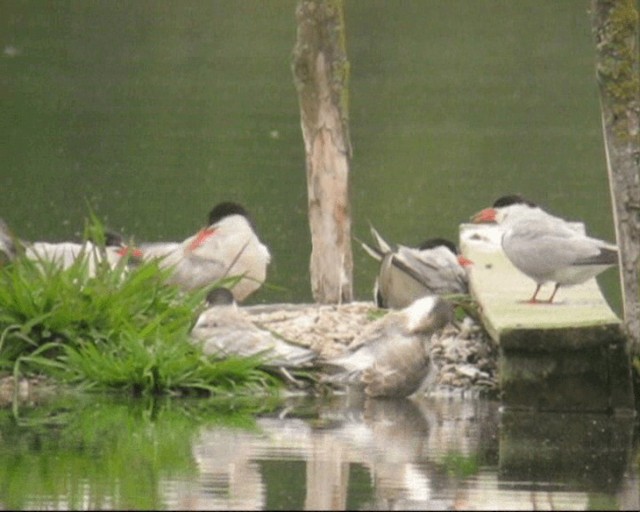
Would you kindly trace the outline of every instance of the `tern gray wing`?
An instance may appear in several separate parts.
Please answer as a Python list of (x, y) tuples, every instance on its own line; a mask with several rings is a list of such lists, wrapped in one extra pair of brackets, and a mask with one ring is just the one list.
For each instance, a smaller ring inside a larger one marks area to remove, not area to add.
[(418, 250), (401, 247), (393, 260), (394, 265), (421, 284), (429, 291), (434, 294), (459, 293), (468, 293), (468, 280), (466, 272), (458, 262), (457, 257), (446, 248), (442, 247), (425, 250)]
[(503, 235), (502, 246), (505, 253), (511, 262), (520, 270), (538, 282), (561, 280), (571, 283), (575, 280), (568, 277), (570, 268), (576, 266), (613, 265), (617, 263), (617, 249), (613, 246), (602, 241), (584, 235), (568, 227), (566, 223), (540, 218), (534, 219), (526, 218), (507, 229)]
[(235, 306), (213, 306), (201, 314), (191, 332), (193, 338), (202, 342), (204, 352), (209, 355), (247, 357), (261, 356), (264, 360), (262, 364), (266, 367), (287, 367), (292, 368), (305, 366), (316, 358), (316, 354), (311, 350), (287, 342), (279, 338), (269, 331), (258, 327), (249, 320), (243, 312)]

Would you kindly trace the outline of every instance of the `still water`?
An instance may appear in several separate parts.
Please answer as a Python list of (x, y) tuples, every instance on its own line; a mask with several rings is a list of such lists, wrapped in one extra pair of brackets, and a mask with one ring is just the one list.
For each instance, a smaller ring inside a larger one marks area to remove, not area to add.
[(367, 400), (342, 396), (329, 398), (291, 398), (281, 403), (264, 401), (259, 405), (236, 401), (134, 401), (88, 398), (61, 399), (36, 407), (22, 407), (14, 414), (8, 409), (0, 410), (0, 506), (4, 509), (90, 509), (345, 510), (406, 509), (437, 510), (463, 509), (484, 510), (574, 510), (603, 509), (638, 510), (640, 505), (639, 448), (633, 437), (634, 419), (600, 415), (500, 413), (496, 401), (427, 397), (408, 400)]
[[(224, 199), (240, 200), (254, 215), (259, 233), (274, 255), (267, 284), (251, 302), (310, 302), (309, 269), (310, 240), (307, 223), (305, 169), (297, 99), (290, 68), (295, 35), (295, 0), (139, 1), (62, 0), (54, 2), (3, 0), (0, 4), (0, 192), (0, 214), (20, 237), (31, 240), (63, 240), (79, 236), (90, 208), (108, 224), (139, 241), (182, 240), (201, 226), (210, 207)], [(309, 508), (640, 509), (637, 445), (633, 439), (633, 420), (598, 416), (504, 416), (495, 402), (426, 398), (416, 401), (352, 403), (343, 398), (298, 400), (255, 407), (230, 403), (213, 406), (209, 401), (126, 402), (90, 399), (0, 411), (0, 504), (2, 508)], [(411, 245), (433, 235), (457, 239), (459, 224), (504, 193), (520, 192), (544, 204), (553, 213), (586, 223), (589, 234), (611, 240), (614, 236), (601, 131), (587, 0), (403, 0), (350, 0), (344, 3), (350, 64), (350, 122), (353, 147), (351, 192), (354, 235), (367, 240), (369, 221), (388, 239)], [(354, 246), (355, 298), (370, 299), (376, 264)], [(617, 275), (612, 269), (600, 279), (609, 300), (619, 310)]]
[[(90, 206), (108, 225), (140, 240), (181, 240), (204, 224), (208, 209), (222, 199), (238, 199), (253, 213), (260, 233), (274, 255), (267, 286), (252, 298), (253, 302), (310, 302), (309, 269), (310, 241), (306, 212), (305, 166), (298, 107), (290, 66), (296, 32), (293, 0), (110, 2), (95, 0), (30, 1), (4, 0), (0, 3), (1, 189), (0, 215), (25, 239), (60, 240), (80, 235)], [(351, 0), (345, 3), (347, 49), (351, 67), (350, 119), (353, 148), (351, 196), (354, 235), (367, 240), (370, 221), (390, 240), (414, 245), (433, 235), (457, 239), (459, 224), (504, 193), (520, 192), (541, 203), (556, 214), (586, 223), (589, 234), (614, 240), (594, 69), (588, 0), (406, 0), (402, 2)], [(376, 264), (358, 247), (354, 247), (355, 298), (370, 299)], [(618, 274), (613, 269), (601, 278), (612, 306), (619, 308)]]

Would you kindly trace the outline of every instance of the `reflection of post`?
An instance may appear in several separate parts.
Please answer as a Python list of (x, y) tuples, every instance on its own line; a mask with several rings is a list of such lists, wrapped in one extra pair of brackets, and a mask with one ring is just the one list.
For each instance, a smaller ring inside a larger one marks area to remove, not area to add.
[(306, 485), (307, 491), (305, 502), (305, 510), (345, 510), (346, 506), (349, 476), (349, 463), (344, 459), (345, 448), (336, 441), (335, 437), (331, 435), (313, 436), (311, 454), (307, 463)]
[(253, 439), (242, 431), (224, 428), (205, 429), (193, 443), (193, 456), (200, 471), (199, 488), (197, 493), (183, 495), (181, 504), (192, 508), (216, 510), (232, 509), (243, 510), (260, 510), (266, 506), (266, 491), (259, 466), (253, 459)]
[(352, 298), (352, 278), (351, 225), (348, 182), (349, 160), (351, 152), (348, 130), (347, 93), (348, 63), (346, 57), (342, 0), (299, 0), (296, 13), (298, 27), (293, 66), (294, 79), (299, 97), (302, 129), (305, 147), (309, 212), (312, 246), (310, 269), (313, 296), (316, 301), (322, 303), (350, 302)]
[(596, 69), (600, 92), (603, 127), (609, 179), (612, 196), (617, 240), (620, 251), (621, 277), (625, 322), (633, 353), (640, 355), (640, 175), (638, 159), (640, 154), (640, 89), (638, 39), (638, 15), (637, 0), (592, 0), (592, 21), (596, 47)]

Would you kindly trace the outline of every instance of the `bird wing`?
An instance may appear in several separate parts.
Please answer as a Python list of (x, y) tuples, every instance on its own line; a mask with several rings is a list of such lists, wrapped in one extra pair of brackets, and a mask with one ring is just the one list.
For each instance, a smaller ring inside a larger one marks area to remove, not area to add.
[(454, 254), (445, 247), (437, 247), (432, 249), (420, 250), (400, 246), (393, 259), (393, 265), (422, 285), (425, 289), (434, 294), (455, 293), (466, 293), (468, 289), (468, 279), (466, 273), (457, 260)]
[(143, 260), (157, 259), (161, 259), (163, 266), (168, 266), (172, 264), (175, 264), (180, 257), (180, 253), (182, 249), (182, 244), (177, 242), (155, 242), (151, 243), (143, 243), (139, 245), (138, 249), (140, 249)]
[(377, 261), (381, 261), (384, 256), (384, 254), (380, 249), (368, 244), (361, 240), (356, 237), (353, 237), (369, 255)]
[(362, 330), (348, 345), (348, 349), (351, 353), (356, 350), (361, 346), (367, 344), (371, 346), (377, 343), (384, 343), (386, 339), (390, 337), (397, 329), (401, 329), (405, 318), (402, 312), (395, 310), (387, 311), (383, 316), (368, 324)]
[(376, 355), (375, 362), (363, 371), (361, 379), (365, 387), (365, 394), (374, 397), (401, 397), (408, 396), (416, 390), (427, 375), (429, 370), (429, 358), (424, 348), (423, 338), (420, 334), (411, 336), (399, 336), (388, 339), (386, 344), (382, 346)]
[(72, 265), (77, 258), (82, 254), (86, 254), (86, 250), (83, 252), (83, 245), (71, 242), (52, 243), (44, 242), (34, 242), (27, 247), (26, 252), (27, 258), (34, 260), (52, 261), (57, 265), (67, 268)]
[(407, 396), (415, 391), (428, 373), (429, 365), (424, 342), (427, 335), (419, 334), (409, 334), (406, 329), (403, 312), (393, 310), (383, 317), (368, 325), (358, 337), (349, 345), (348, 354), (326, 361), (330, 368), (340, 368), (342, 373), (331, 377), (330, 381), (362, 385), (369, 396), (381, 396), (396, 397)]
[(224, 357), (234, 356), (239, 357), (262, 357), (263, 365), (269, 367), (300, 367), (315, 360), (316, 354), (311, 350), (291, 344), (279, 338), (269, 331), (258, 327), (241, 311), (235, 306), (214, 306), (201, 314), (191, 333), (192, 337), (203, 342), (203, 348), (206, 354)]
[(572, 265), (613, 264), (617, 261), (617, 253), (615, 247), (601, 241), (584, 235), (569, 227), (565, 221), (542, 218), (534, 219), (524, 219), (505, 231), (502, 242), (505, 253), (515, 266), (525, 273), (535, 278), (549, 277), (555, 271)]

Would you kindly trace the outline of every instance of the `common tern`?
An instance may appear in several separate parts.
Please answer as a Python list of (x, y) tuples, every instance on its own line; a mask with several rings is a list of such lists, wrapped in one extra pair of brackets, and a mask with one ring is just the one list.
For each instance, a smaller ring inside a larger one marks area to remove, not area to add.
[[(536, 288), (529, 302), (534, 303), (544, 302), (552, 303), (559, 287), (580, 284), (618, 263), (618, 251), (616, 246), (607, 242), (587, 236), (574, 228), (562, 218), (551, 215), (532, 202), (518, 195), (500, 197), (493, 206), (479, 212), (472, 217), (473, 223), (496, 222), (504, 228), (501, 244), (505, 254), (515, 267), (536, 282)], [(538, 300), (537, 296), (541, 286), (552, 281), (555, 285), (551, 296), (545, 301)]]
[(231, 292), (225, 287), (211, 289), (207, 297), (209, 308), (200, 314), (191, 332), (191, 337), (198, 342), (202, 342), (203, 351), (208, 355), (216, 355), (220, 357), (236, 356), (241, 357), (261, 356), (264, 360), (263, 366), (274, 368), (301, 368), (310, 366), (316, 357), (316, 353), (309, 349), (288, 342), (275, 335), (270, 331), (259, 327), (252, 322), (249, 315), (238, 307)]
[(137, 247), (143, 259), (157, 259), (162, 268), (172, 268), (172, 273), (168, 281), (188, 290), (196, 289), (210, 285), (226, 277), (237, 277), (238, 281), (231, 289), (236, 301), (242, 301), (262, 285), (266, 277), (267, 267), (271, 258), (269, 250), (259, 239), (254, 230), (253, 224), (246, 210), (239, 204), (232, 202), (223, 202), (216, 205), (209, 213), (208, 227), (202, 229), (182, 242), (167, 242), (141, 244)]
[(431, 238), (422, 243), (417, 249), (401, 245), (389, 245), (371, 225), (371, 233), (375, 242), (375, 246), (359, 241), (367, 253), (381, 263), (374, 287), (374, 298), (377, 306), (383, 308), (400, 309), (408, 306), (418, 298), (429, 295), (468, 294), (468, 277), (465, 267), (473, 262), (459, 254), (456, 246), (449, 240), (442, 238)]

